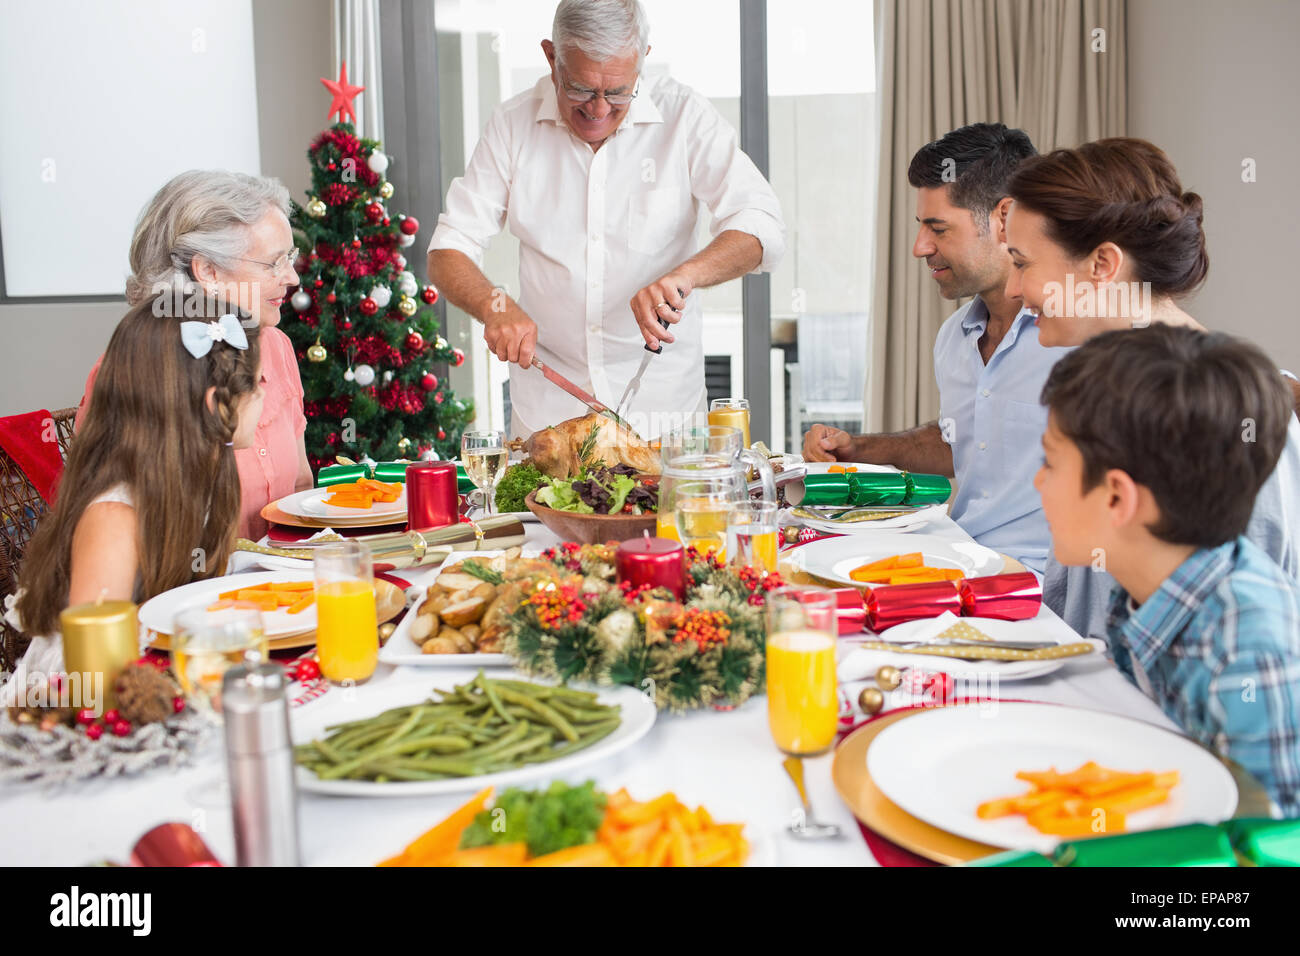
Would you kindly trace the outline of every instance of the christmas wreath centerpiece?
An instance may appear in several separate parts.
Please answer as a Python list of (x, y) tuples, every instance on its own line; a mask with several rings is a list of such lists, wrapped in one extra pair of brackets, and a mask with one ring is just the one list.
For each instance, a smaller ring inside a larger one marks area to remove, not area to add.
[[(714, 555), (687, 548), (686, 589), (682, 602), (665, 589), (633, 589), (615, 582), (615, 547), (567, 543), (546, 551), (531, 566), (526, 581), (517, 582), (512, 609), (502, 611), (503, 649), (526, 674), (555, 680), (630, 685), (651, 694), (659, 708), (679, 712), (703, 706), (736, 706), (763, 689), (765, 644), (763, 609), (766, 592), (783, 585), (781, 577), (751, 568), (725, 568)], [(469, 560), (464, 570), (481, 575), (494, 573)]]

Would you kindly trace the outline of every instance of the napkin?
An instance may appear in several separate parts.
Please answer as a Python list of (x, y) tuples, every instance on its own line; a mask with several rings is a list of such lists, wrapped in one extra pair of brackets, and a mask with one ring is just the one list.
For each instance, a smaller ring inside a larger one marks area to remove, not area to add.
[(7, 452), (47, 503), (52, 506), (63, 467), (63, 462), (51, 413), (45, 409), (33, 412), (0, 418), (0, 448)]

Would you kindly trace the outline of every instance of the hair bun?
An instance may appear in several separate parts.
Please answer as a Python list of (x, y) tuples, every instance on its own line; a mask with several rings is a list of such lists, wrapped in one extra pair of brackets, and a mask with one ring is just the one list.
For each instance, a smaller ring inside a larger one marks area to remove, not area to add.
[(1191, 191), (1183, 193), (1180, 198), (1185, 210), (1185, 215), (1192, 216), (1199, 222), (1203, 219), (1203, 201), (1200, 195)]

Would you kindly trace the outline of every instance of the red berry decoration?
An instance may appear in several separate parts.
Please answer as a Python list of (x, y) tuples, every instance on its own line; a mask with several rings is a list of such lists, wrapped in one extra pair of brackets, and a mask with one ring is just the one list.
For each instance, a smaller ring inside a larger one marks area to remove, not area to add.
[(88, 737), (93, 740), (98, 740), (102, 735), (104, 731), (103, 725), (99, 724), (90, 724), (85, 726), (85, 732)]
[(435, 390), (438, 386), (438, 378), (432, 373), (425, 373), (421, 380), (421, 387), (427, 392)]
[(172, 706), (173, 704), (173, 713), (181, 713), (186, 707), (186, 702), (184, 696), (178, 695), (173, 698)]
[(296, 678), (300, 681), (305, 682), (317, 679), (320, 675), (319, 665), (316, 661), (309, 659), (304, 659), (298, 662)]
[(369, 297), (364, 297), (359, 304), (359, 309), (362, 314), (368, 316), (372, 316), (376, 314), (379, 308), (376, 301)]
[(132, 731), (131, 723), (123, 719), (119, 719), (111, 725), (111, 730), (114, 735), (121, 737), (128, 735)]
[(421, 294), (424, 301), (428, 304), (434, 304), (438, 301), (439, 295), (437, 289), (431, 285), (423, 287)]
[(88, 726), (94, 723), (97, 719), (95, 713), (92, 709), (86, 708), (78, 711), (75, 717), (76, 722), (84, 726)]
[(425, 347), (425, 341), (422, 335), (416, 331), (411, 331), (406, 337), (405, 342), (406, 348), (412, 352), (421, 352)]
[(378, 222), (383, 216), (383, 207), (377, 203), (371, 203), (366, 206), (365, 212), (368, 219), (373, 222)]
[(465, 354), (460, 348), (454, 348), (453, 351), (455, 366), (460, 367), (464, 362), (465, 358)]
[(417, 233), (419, 229), (419, 222), (414, 216), (403, 216), (399, 225), (399, 228), (402, 233), (408, 235), (413, 235)]
[(442, 404), (444, 400), (444, 395), (440, 392), (436, 392), (434, 396), (434, 401), (438, 404)]
[(113, 725), (121, 719), (120, 712), (116, 709), (110, 709), (104, 713), (103, 718), (104, 723), (108, 725)]

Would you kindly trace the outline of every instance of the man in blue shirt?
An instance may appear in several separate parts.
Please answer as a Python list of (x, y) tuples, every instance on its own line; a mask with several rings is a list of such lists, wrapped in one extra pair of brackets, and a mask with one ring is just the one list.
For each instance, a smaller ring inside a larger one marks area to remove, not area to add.
[(1112, 595), (1106, 636), (1117, 667), (1191, 736), (1254, 773), (1287, 817), (1300, 815), (1300, 585), (1245, 534), (1258, 492), (1278, 463), (1292, 415), (1290, 390), (1259, 348), (1226, 335), (1161, 324), (1102, 333), (1077, 348), (1052, 370), (1042, 394), (1051, 414), (1043, 437), (1044, 463), (1035, 480), (1050, 527), (1055, 558), (1064, 566), (1089, 566), (1100, 552), (1117, 584)]
[(804, 437), (804, 458), (813, 461), (841, 460), (885, 464), (913, 472), (944, 474), (958, 480), (950, 516), (981, 544), (1013, 557), (1042, 573), (1050, 541), (1040, 502), (1027, 490), (1040, 461), (1039, 440), (1046, 425), (1046, 413), (1038, 398), (1051, 367), (1068, 349), (1041, 347), (1034, 315), (1004, 294), (1011, 266), (1006, 247), (1007, 184), (1018, 163), (1036, 152), (1026, 133), (997, 123), (962, 127), (921, 148), (911, 160), (908, 176), (917, 193), (918, 234), (912, 254), (925, 262), (945, 299), (974, 298), (947, 319), (935, 339), (934, 361), (941, 402), (940, 419), (901, 433), (854, 436), (818, 423)]

